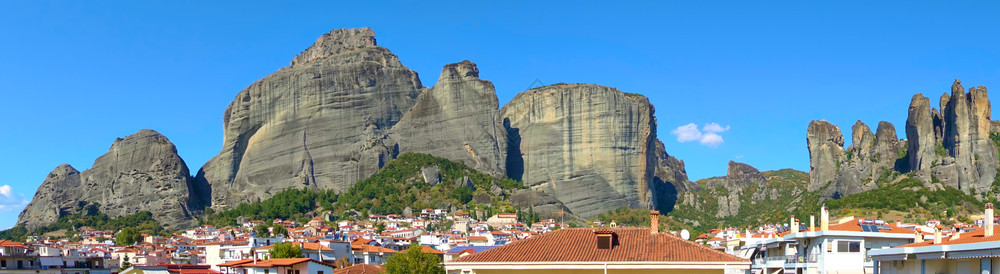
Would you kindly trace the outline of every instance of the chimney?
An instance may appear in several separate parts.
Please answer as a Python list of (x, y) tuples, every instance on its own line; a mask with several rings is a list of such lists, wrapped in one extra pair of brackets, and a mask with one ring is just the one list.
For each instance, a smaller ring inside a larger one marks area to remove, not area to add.
[(792, 215), (790, 219), (790, 225), (791, 233), (799, 233), (799, 226), (797, 223), (794, 215)]
[(824, 231), (829, 230), (829, 213), (827, 208), (824, 203), (821, 209), (821, 219), (820, 230)]
[(993, 236), (994, 232), (994, 211), (992, 203), (987, 203), (986, 205), (984, 217), (984, 237), (989, 237)]
[(650, 228), (651, 234), (658, 234), (659, 228), (659, 216), (660, 214), (658, 210), (651, 210), (650, 213), (650, 222), (651, 220)]
[(815, 231), (815, 218), (814, 213), (811, 213), (810, 216), (810, 220), (809, 231)]
[(935, 227), (934, 231), (934, 235), (933, 244), (941, 244), (942, 240), (942, 236), (940, 228), (936, 227)]
[(922, 234), (919, 230), (920, 229), (916, 229), (914, 235), (914, 243), (918, 243), (924, 241)]
[(949, 239), (950, 240), (955, 240), (960, 238), (961, 233), (961, 229), (955, 229), (954, 233), (953, 233)]
[(902, 227), (902, 220), (898, 219), (897, 218), (895, 224), (897, 228)]

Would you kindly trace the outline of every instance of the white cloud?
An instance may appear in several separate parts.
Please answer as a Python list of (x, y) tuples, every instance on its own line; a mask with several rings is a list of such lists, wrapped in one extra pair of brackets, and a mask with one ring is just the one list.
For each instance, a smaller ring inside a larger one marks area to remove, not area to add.
[(723, 138), (719, 135), (713, 132), (709, 132), (704, 134), (702, 138), (699, 142), (704, 145), (711, 147), (717, 147), (724, 142)]
[(693, 123), (692, 123), (679, 127), (671, 132), (672, 134), (677, 135), (677, 142), (685, 142), (698, 140), (702, 138), (702, 133), (698, 130), (698, 126)]
[(695, 123), (691, 123), (675, 128), (671, 133), (677, 136), (677, 141), (681, 143), (693, 141), (697, 141), (703, 145), (715, 148), (724, 143), (723, 137), (719, 134), (729, 130), (730, 126), (724, 126), (713, 122), (704, 125), (700, 131)]
[(730, 130), (728, 125), (724, 127), (723, 127), (717, 123), (710, 123), (705, 125), (702, 129), (702, 131), (706, 132), (719, 133)]
[(25, 199), (23, 195), (15, 194), (12, 189), (11, 185), (4, 185), (0, 187), (0, 212), (3, 212), (19, 210), (28, 204), (29, 200)]

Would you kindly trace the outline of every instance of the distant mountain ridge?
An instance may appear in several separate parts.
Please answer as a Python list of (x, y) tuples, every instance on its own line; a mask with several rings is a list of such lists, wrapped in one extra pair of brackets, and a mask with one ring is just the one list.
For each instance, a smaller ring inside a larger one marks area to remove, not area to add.
[[(165, 141), (172, 149), (150, 151), (160, 153), (146, 156), (140, 146), (131, 147), (130, 156), (105, 169), (96, 163), (91, 173), (107, 175), (76, 180), (78, 174), (70, 168), (59, 169), (39, 187), (34, 199), (19, 216), (18, 225), (36, 227), (54, 222), (61, 215), (76, 211), (81, 204), (98, 203), (112, 217), (148, 210), (158, 222), (180, 226), (192, 225), (205, 207), (221, 210), (266, 199), (288, 188), (343, 191), (374, 173), (404, 152), (426, 153), (456, 161), (499, 179), (509, 176), (524, 181), (533, 193), (520, 194), (525, 200), (540, 200), (586, 218), (623, 206), (671, 210), (679, 192), (698, 187), (688, 180), (683, 162), (667, 154), (662, 143), (656, 139), (656, 120), (649, 99), (608, 87), (582, 84), (553, 85), (522, 92), (501, 109), (492, 83), (479, 78), (477, 64), (467, 61), (445, 65), (435, 87), (424, 87), (416, 73), (403, 65), (391, 51), (377, 45), (372, 29), (337, 29), (325, 34), (283, 68), (259, 80), (238, 93), (223, 115), (224, 139), (222, 150), (195, 174), (190, 174), (171, 143), (157, 133), (151, 148)], [(150, 130), (144, 130), (124, 140), (145, 140)], [(121, 182), (148, 181), (127, 188)], [(80, 189), (111, 189), (104, 192), (74, 191)], [(120, 150), (114, 146), (109, 154), (118, 155)], [(156, 195), (148, 191), (158, 189), (166, 192)]]

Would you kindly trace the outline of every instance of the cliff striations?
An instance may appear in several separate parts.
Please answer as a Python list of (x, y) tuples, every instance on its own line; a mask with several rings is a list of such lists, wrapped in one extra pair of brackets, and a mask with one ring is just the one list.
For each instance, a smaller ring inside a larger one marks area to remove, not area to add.
[(197, 179), (212, 186), (212, 207), (225, 208), (270, 197), (274, 193), (287, 188), (310, 188), (344, 190), (358, 180), (370, 176), (398, 153), (397, 143), (388, 137), (388, 132), (414, 104), (423, 87), (415, 72), (402, 65), (397, 57), (387, 49), (377, 46), (371, 28), (339, 29), (323, 35), (311, 46), (292, 60), (290, 65), (254, 83), (239, 93), (226, 110), (223, 120), (225, 134), (222, 151), (202, 168)]
[(178, 156), (176, 148), (167, 138), (155, 131), (145, 129), (121, 139), (115, 140), (108, 153), (97, 158), (91, 168), (81, 173), (69, 165), (64, 164), (59, 166), (49, 174), (38, 189), (33, 199), (20, 214), (17, 223), (31, 229), (54, 222), (63, 214), (77, 211), (81, 204), (98, 203), (100, 211), (114, 217), (131, 214), (141, 211), (150, 211), (155, 219), (168, 228), (184, 228), (198, 224), (192, 218), (195, 210), (200, 209), (204, 203), (200, 196), (192, 194), (200, 187), (195, 185), (183, 160)]
[(413, 152), (430, 154), (462, 162), (471, 167), (496, 177), (503, 177), (505, 172), (506, 133), (500, 120), (498, 99), (492, 83), (479, 78), (479, 70), (475, 64), (467, 60), (462, 62), (450, 64), (445, 66), (437, 83), (434, 87), (423, 92), (417, 99), (415, 104), (390, 131), (390, 137), (398, 142), (400, 153)]
[[(508, 137), (507, 168), (509, 177), (522, 180), (527, 186), (554, 196), (576, 214), (587, 218), (609, 210), (625, 206), (661, 208), (668, 203), (671, 209), (678, 189), (690, 184), (683, 172), (676, 172), (678, 168), (659, 167), (661, 163), (670, 164), (682, 164), (661, 151), (662, 146), (656, 139), (656, 120), (653, 115), (654, 109), (645, 97), (628, 95), (616, 89), (597, 85), (561, 84), (528, 90), (517, 95), (501, 111)], [(658, 174), (671, 177), (662, 178)]]

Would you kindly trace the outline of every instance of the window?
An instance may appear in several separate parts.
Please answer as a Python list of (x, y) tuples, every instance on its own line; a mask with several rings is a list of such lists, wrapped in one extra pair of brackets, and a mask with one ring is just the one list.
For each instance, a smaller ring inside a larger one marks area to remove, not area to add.
[(270, 274), (269, 269), (265, 269), (264, 272), (264, 274), (269, 274), (269, 272)]
[(318, 271), (317, 274), (324, 274), (324, 272), (322, 271)]
[(7, 261), (5, 260), (0, 260), (0, 267), (2, 267), (6, 268), (7, 266)]
[(247, 269), (243, 269), (243, 274), (248, 274), (248, 270)]
[(300, 270), (295, 270), (294, 273), (296, 274), (300, 274)]
[(861, 242), (859, 241), (838, 241), (837, 244), (837, 252), (842, 253), (857, 253), (861, 251)]

